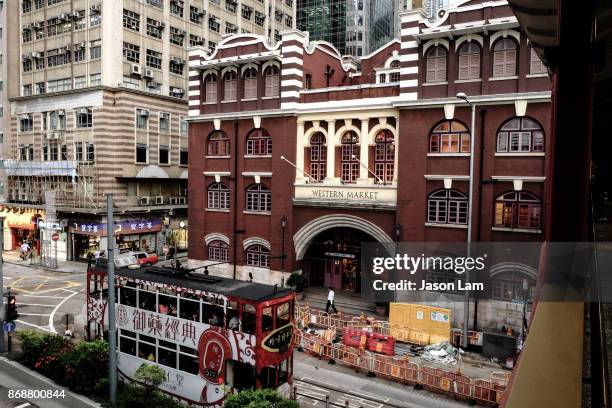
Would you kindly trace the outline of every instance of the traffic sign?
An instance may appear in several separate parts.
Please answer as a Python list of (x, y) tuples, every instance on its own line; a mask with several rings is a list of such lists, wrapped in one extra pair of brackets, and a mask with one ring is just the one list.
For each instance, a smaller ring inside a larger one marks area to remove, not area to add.
[(55, 232), (51, 235), (51, 239), (54, 241), (58, 241), (60, 238), (60, 237), (59, 233)]
[(4, 322), (3, 326), (4, 332), (10, 332), (15, 331), (16, 327), (16, 323), (11, 321), (9, 322)]

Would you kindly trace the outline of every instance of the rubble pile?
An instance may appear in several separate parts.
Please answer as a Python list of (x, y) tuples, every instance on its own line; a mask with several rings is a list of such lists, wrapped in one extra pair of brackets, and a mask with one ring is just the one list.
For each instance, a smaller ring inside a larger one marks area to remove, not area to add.
[(461, 361), (461, 355), (465, 352), (451, 345), (447, 340), (443, 342), (437, 343), (432, 345), (426, 346), (422, 349), (424, 350), (421, 356), (424, 360), (436, 362), (448, 365), (449, 364), (454, 364), (458, 361)]

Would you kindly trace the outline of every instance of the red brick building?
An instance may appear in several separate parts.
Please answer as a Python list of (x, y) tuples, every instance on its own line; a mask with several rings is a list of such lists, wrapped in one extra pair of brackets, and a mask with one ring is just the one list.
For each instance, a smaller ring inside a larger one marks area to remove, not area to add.
[[(360, 242), (377, 241), (445, 242), (466, 240), (470, 154), (474, 155), (472, 241), (544, 241), (543, 212), (547, 211), (546, 197), (548, 156), (550, 142), (550, 80), (505, 1), (482, 2), (476, 0), (460, 2), (431, 22), (418, 10), (403, 12), (401, 38), (389, 43), (357, 62), (341, 56), (330, 43), (309, 40), (307, 32), (285, 31), (278, 46), (270, 47), (263, 38), (249, 34), (226, 37), (211, 56), (203, 49), (193, 49), (190, 54), (189, 262), (191, 267), (229, 261), (209, 268), (211, 273), (278, 284), (293, 271), (302, 271), (310, 286), (332, 286), (340, 290), (359, 291)], [(499, 299), (512, 301), (525, 278), (533, 282), (536, 270), (497, 268), (496, 292)], [(475, 150), (470, 152), (471, 107), (455, 95), (461, 91), (476, 105)]]

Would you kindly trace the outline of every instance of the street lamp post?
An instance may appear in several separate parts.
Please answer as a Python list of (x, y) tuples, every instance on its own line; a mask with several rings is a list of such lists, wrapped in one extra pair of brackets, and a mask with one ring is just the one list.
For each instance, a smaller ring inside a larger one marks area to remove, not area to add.
[[(469, 257), (471, 253), (472, 231), (472, 215), (474, 179), (475, 140), (475, 119), (476, 105), (468, 100), (466, 93), (461, 92), (457, 93), (456, 97), (464, 101), (471, 106), (470, 148), (469, 182), (468, 201), (467, 228), (467, 256)], [(469, 292), (467, 289), (465, 292), (464, 316), (463, 329), (463, 348), (466, 349), (468, 345), (468, 334), (469, 312)], [(469, 271), (465, 271), (465, 277), (466, 283), (469, 282)]]
[(285, 230), (287, 222), (287, 218), (284, 214), (281, 218), (282, 235), (281, 238), (282, 243), (280, 244), (282, 245), (281, 252), (281, 271), (282, 275), (281, 280), (281, 287), (284, 287), (285, 281)]

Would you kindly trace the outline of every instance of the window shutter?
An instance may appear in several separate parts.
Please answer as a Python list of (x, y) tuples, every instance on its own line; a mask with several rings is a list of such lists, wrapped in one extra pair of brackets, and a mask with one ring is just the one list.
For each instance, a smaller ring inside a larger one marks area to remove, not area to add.
[(511, 76), (516, 75), (516, 52), (515, 48), (510, 50), (506, 50), (505, 53), (505, 71), (504, 75), (507, 76)]
[(433, 58), (428, 58), (427, 61), (427, 65), (426, 82), (434, 82), (435, 80), (435, 59)]
[(475, 53), (477, 54), (471, 54), (469, 57), (469, 73), (468, 75), (469, 79), (476, 79), (480, 78), (480, 53)]
[(458, 78), (461, 80), (469, 79), (469, 74), (470, 70), (469, 63), (470, 56), (464, 54), (459, 56), (459, 73)]

